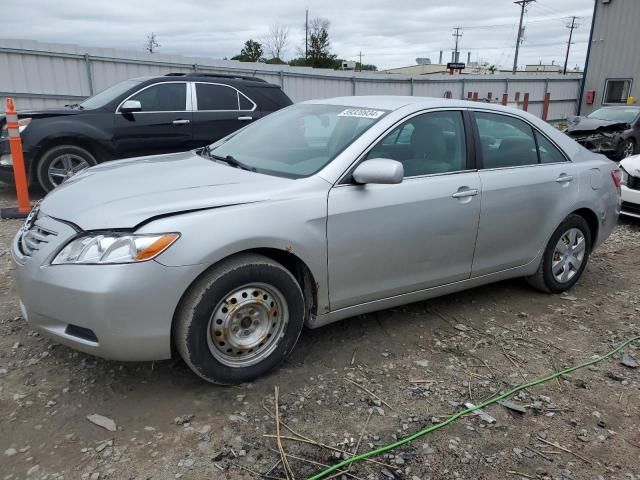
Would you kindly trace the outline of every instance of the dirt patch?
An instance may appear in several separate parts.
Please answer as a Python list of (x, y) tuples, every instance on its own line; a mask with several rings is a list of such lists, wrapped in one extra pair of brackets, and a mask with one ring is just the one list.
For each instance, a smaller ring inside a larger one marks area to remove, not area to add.
[[(533, 291), (522, 281), (504, 282), (433, 300), (353, 318), (318, 330), (304, 332), (291, 358), (275, 373), (251, 384), (228, 388), (210, 386), (191, 373), (182, 362), (128, 363), (111, 362), (81, 354), (36, 335), (21, 317), (11, 276), (9, 245), (21, 222), (0, 220), (0, 478), (91, 478), (135, 479), (258, 478), (285, 478), (274, 438), (263, 436), (275, 434), (273, 388), (279, 385), (281, 419), (291, 430), (335, 450), (290, 440), (282, 440), (296, 479), (304, 478), (344, 456), (337, 450), (362, 452), (407, 436), (459, 410), (464, 402), (478, 402), (500, 390), (604, 353), (627, 337), (640, 334), (640, 222), (622, 221), (606, 244), (594, 253), (585, 276), (568, 295), (550, 296)], [(622, 353), (606, 362), (520, 393), (512, 401), (526, 410), (523, 414), (497, 404), (485, 409), (497, 422), (490, 423), (472, 415), (375, 460), (382, 462), (354, 464), (348, 474), (355, 479), (401, 478), (414, 479), (640, 479), (640, 369), (621, 365)], [(113, 432), (86, 419), (96, 413), (116, 423)], [(12, 203), (11, 191), (0, 186), (0, 206)], [(626, 351), (640, 363), (638, 344)], [(283, 436), (296, 436), (283, 427)]]

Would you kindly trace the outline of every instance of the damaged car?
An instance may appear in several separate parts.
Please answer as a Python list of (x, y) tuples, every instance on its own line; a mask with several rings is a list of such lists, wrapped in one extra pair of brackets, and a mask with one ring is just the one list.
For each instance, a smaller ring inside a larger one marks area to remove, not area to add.
[(603, 154), (614, 160), (621, 160), (639, 152), (640, 138), (640, 107), (630, 106), (602, 107), (585, 117), (573, 117), (570, 121), (565, 133), (582, 145), (593, 152)]
[(622, 173), (621, 188), (621, 196), (622, 202), (620, 214), (632, 217), (640, 218), (640, 155), (636, 155), (623, 159), (620, 163), (620, 169)]
[(304, 102), (281, 109), (206, 147), (186, 152), (108, 162), (84, 170), (57, 187), (34, 209), (15, 238), (11, 248), (22, 316), (33, 328), (63, 344), (96, 356), (125, 361), (152, 361), (180, 355), (196, 374), (213, 383), (236, 384), (264, 375), (290, 355), (304, 326), (314, 328), (355, 316), (511, 278), (526, 277), (532, 286), (549, 294), (569, 290), (584, 274), (591, 252), (607, 238), (617, 222), (620, 205), (620, 171), (610, 160), (588, 151), (549, 124), (528, 113), (497, 105), (443, 99), (395, 96), (355, 96)]

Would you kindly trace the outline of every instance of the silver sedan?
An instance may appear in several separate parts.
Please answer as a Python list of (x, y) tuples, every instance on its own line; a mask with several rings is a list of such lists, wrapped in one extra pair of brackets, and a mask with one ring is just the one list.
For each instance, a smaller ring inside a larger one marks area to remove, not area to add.
[(524, 277), (536, 288), (552, 294), (570, 289), (584, 272), (591, 251), (606, 239), (618, 220), (621, 174), (612, 161), (590, 152), (538, 118), (516, 110), (482, 103), (398, 96), (360, 96), (306, 102), (280, 110), (203, 149), (182, 153), (139, 158), (99, 165), (73, 177), (51, 193), (34, 210), (12, 243), (16, 279), (24, 317), (35, 328), (64, 344), (94, 355), (121, 360), (159, 360), (179, 354), (195, 373), (208, 381), (224, 384), (244, 382), (269, 372), (292, 351), (304, 325), (313, 328), (356, 315), (421, 300), (509, 278)]

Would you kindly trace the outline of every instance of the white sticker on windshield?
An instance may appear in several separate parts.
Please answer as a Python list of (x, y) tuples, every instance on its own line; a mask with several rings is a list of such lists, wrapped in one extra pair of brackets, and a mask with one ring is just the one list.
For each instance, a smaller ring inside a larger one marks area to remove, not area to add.
[(370, 109), (363, 109), (349, 108), (351, 109), (346, 109), (336, 116), (343, 117), (350, 117), (367, 118), (376, 119), (385, 114), (385, 111), (382, 111)]

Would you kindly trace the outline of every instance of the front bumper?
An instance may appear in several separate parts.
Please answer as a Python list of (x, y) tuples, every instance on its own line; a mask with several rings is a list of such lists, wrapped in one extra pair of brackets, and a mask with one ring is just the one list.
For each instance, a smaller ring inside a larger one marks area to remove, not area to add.
[(24, 255), (20, 247), (21, 231), (16, 236), (12, 245), (12, 254), (15, 267), (15, 279), (24, 317), (33, 328), (69, 347), (104, 358), (123, 361), (147, 361), (171, 358), (171, 325), (175, 310), (183, 293), (200, 272), (199, 266), (167, 267), (155, 261), (117, 265), (49, 265), (52, 256), (78, 232), (68, 225), (45, 216), (36, 221), (37, 226), (56, 233), (51, 241), (30, 256)]
[[(8, 138), (0, 138), (0, 181), (9, 184), (13, 184), (14, 180), (13, 165)], [(28, 179), (31, 178), (29, 172), (30, 172), (31, 162), (33, 156), (31, 151), (25, 151), (23, 147), (23, 157)]]
[(582, 135), (576, 136), (568, 135), (573, 139), (589, 150), (595, 153), (600, 153), (611, 157), (617, 154), (618, 145), (621, 139), (620, 134), (612, 135), (608, 136), (600, 134), (595, 134), (591, 135)]
[(621, 211), (621, 215), (632, 216), (630, 217), (640, 218), (640, 190), (630, 188), (625, 185), (621, 185), (621, 196), (622, 202)]

